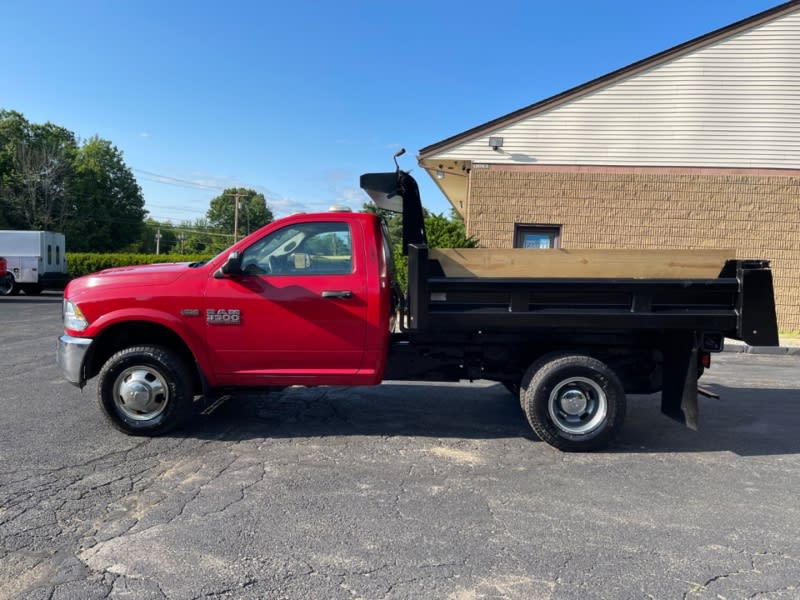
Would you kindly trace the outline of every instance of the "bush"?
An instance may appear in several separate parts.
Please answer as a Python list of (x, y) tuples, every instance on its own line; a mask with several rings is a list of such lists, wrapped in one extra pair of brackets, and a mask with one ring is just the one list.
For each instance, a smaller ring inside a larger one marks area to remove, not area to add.
[(187, 262), (195, 262), (209, 259), (212, 255), (162, 254), (102, 253), (66, 253), (69, 277), (77, 277), (96, 272), (108, 268), (135, 265), (142, 265), (158, 263)]

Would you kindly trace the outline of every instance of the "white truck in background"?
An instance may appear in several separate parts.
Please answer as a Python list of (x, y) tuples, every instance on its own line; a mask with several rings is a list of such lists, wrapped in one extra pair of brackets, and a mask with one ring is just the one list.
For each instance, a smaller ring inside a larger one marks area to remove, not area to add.
[(6, 274), (0, 276), (0, 296), (16, 295), (21, 291), (28, 295), (37, 295), (44, 289), (63, 289), (68, 280), (65, 250), (65, 237), (63, 233), (43, 231), (0, 230), (0, 257), (4, 258), (6, 263)]

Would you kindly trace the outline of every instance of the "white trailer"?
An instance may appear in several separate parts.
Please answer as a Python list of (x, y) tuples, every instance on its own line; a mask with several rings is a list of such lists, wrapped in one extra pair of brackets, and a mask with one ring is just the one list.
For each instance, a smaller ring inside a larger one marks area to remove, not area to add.
[(46, 231), (32, 231), (0, 230), (0, 256), (6, 259), (7, 274), (0, 278), (0, 295), (15, 295), (22, 291), (29, 295), (39, 294), (43, 289), (62, 289), (68, 280), (65, 250), (65, 237), (62, 233)]

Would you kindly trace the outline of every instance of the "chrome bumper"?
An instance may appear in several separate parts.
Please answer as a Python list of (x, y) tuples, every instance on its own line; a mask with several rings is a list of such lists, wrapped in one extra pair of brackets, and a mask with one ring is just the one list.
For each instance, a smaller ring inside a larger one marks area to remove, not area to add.
[(57, 351), (57, 363), (65, 377), (72, 384), (82, 388), (85, 383), (84, 370), (83, 368), (85, 356), (89, 349), (93, 341), (91, 338), (78, 338), (66, 335), (62, 335), (58, 340)]

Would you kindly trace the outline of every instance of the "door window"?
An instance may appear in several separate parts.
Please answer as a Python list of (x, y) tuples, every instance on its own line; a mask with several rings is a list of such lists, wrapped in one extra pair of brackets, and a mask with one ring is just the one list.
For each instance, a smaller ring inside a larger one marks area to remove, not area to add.
[(285, 227), (272, 233), (253, 244), (243, 252), (242, 267), (245, 274), (290, 276), (303, 275), (345, 275), (353, 272), (352, 248), (352, 239), (350, 229), (347, 223), (337, 222), (307, 222)]

